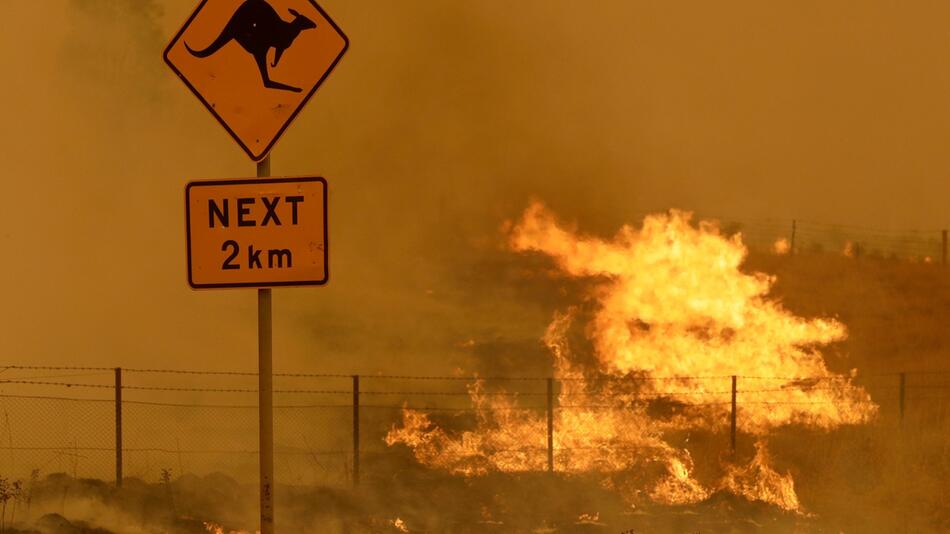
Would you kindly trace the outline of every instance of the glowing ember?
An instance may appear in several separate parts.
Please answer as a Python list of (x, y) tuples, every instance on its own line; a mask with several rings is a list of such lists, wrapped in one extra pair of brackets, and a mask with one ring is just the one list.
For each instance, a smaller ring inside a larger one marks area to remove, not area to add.
[(847, 241), (844, 246), (842, 253), (845, 257), (852, 258), (856, 257), (856, 252), (857, 248), (855, 244), (851, 241)]
[[(693, 477), (693, 462), (688, 449), (670, 443), (669, 434), (697, 429), (724, 431), (729, 421), (732, 375), (738, 376), (741, 384), (737, 397), (739, 431), (762, 437), (778, 425), (803, 424), (829, 430), (841, 425), (866, 423), (878, 410), (866, 392), (852, 384), (851, 377), (832, 374), (825, 364), (819, 347), (846, 339), (845, 326), (832, 319), (802, 319), (767, 297), (775, 278), (761, 273), (744, 274), (740, 269), (747, 253), (740, 236), (724, 237), (712, 221), (690, 225), (690, 214), (678, 211), (646, 217), (640, 230), (625, 225), (612, 240), (581, 236), (560, 226), (544, 205), (533, 203), (510, 233), (510, 245), (515, 251), (542, 253), (552, 258), (564, 276), (591, 280), (590, 296), (596, 305), (590, 317), (578, 306), (556, 314), (545, 335), (560, 388), (554, 413), (554, 454), (556, 471), (571, 473), (603, 473), (609, 485), (633, 500), (644, 494), (657, 503), (681, 504), (705, 500), (716, 487), (791, 510), (800, 509), (791, 477), (778, 475), (768, 464), (769, 457), (762, 445), (749, 467), (726, 466), (719, 483), (702, 484)], [(478, 380), (468, 388), (477, 413), (473, 429), (451, 433), (435, 425), (425, 413), (405, 408), (401, 425), (390, 430), (386, 443), (407, 445), (420, 463), (464, 476), (546, 469), (546, 414), (520, 407), (514, 397), (489, 393)], [(594, 361), (572, 350), (568, 333), (579, 321), (593, 348)]]
[[(246, 531), (226, 530), (223, 526), (210, 522), (204, 522), (203, 524), (206, 530), (211, 534), (250, 534)], [(260, 531), (256, 531), (256, 534), (260, 534)]]
[(600, 513), (586, 514), (581, 514), (575, 524), (582, 525), (605, 525), (600, 522)]
[(791, 249), (791, 246), (787, 238), (780, 238), (774, 242), (772, 248), (773, 252), (777, 255), (785, 255), (789, 253)]

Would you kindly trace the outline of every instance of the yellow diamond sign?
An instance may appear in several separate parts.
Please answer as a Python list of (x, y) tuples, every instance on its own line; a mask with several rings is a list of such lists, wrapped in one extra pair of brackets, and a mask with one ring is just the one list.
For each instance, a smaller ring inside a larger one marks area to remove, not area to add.
[(348, 39), (323, 10), (312, 0), (203, 0), (166, 48), (164, 54), (165, 61), (254, 161), (262, 160), (343, 56), (348, 46)]

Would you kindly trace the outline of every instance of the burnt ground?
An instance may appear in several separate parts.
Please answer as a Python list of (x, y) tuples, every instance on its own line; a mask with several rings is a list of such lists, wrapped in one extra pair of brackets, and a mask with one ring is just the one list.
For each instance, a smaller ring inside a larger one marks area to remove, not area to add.
[[(856, 460), (846, 461), (850, 448), (827, 447), (826, 461), (845, 474), (864, 469), (858, 478), (838, 474), (840, 481), (805, 476), (797, 483), (805, 513), (790, 513), (771, 505), (719, 492), (700, 503), (677, 506), (652, 505), (646, 500), (634, 507), (605, 486), (602, 476), (572, 476), (546, 473), (498, 474), (466, 479), (415, 466), (406, 453), (369, 458), (360, 488), (277, 487), (279, 531), (299, 533), (401, 533), (393, 521), (400, 518), (409, 532), (450, 533), (734, 533), (945, 532), (950, 523), (942, 486), (914, 485), (902, 497), (885, 470), (873, 469), (874, 454), (867, 463)], [(233, 530), (255, 528), (257, 489), (217, 473), (201, 477), (187, 475), (171, 482), (149, 484), (130, 477), (118, 491), (109, 483), (54, 474), (37, 481), (29, 491), (30, 504), (19, 501), (15, 529), (4, 532), (40, 532), (45, 534), (114, 533), (205, 533), (204, 521), (211, 521)], [(811, 447), (821, 446), (822, 437), (810, 435)], [(915, 468), (907, 468), (919, 480), (923, 473)], [(826, 475), (834, 475), (834, 469), (823, 467)]]
[[(715, 495), (704, 503), (688, 506), (627, 509), (614, 496), (591, 481), (538, 474), (487, 477), (471, 481), (418, 471), (402, 473), (388, 491), (305, 488), (279, 488), (278, 520), (284, 532), (400, 532), (393, 521), (400, 517), (411, 532), (505, 533), (516, 532), (797, 532), (807, 526), (809, 532), (820, 532), (814, 520), (726, 495)], [(13, 529), (4, 532), (37, 532), (53, 534), (98, 534), (143, 532), (206, 533), (203, 521), (212, 521), (229, 529), (250, 528), (251, 517), (235, 520), (236, 516), (253, 516), (255, 489), (218, 475), (183, 478), (169, 484), (145, 484), (129, 478), (121, 491), (97, 480), (77, 480), (53, 474), (34, 488), (30, 513), (22, 509)], [(395, 486), (409, 482), (420, 490), (412, 491)], [(44, 510), (59, 508), (62, 513)]]

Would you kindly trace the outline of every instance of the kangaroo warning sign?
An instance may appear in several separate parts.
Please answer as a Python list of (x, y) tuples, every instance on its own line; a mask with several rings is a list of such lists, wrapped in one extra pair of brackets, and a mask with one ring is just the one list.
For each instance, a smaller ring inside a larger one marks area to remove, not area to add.
[(323, 10), (313, 0), (203, 0), (164, 51), (164, 60), (255, 162), (264, 158), (284, 131), (336, 65), (348, 47), (348, 39)]
[(257, 178), (191, 182), (186, 187), (187, 253), (189, 283), (194, 289), (323, 285), (328, 281), (327, 184), (323, 178), (313, 177)]

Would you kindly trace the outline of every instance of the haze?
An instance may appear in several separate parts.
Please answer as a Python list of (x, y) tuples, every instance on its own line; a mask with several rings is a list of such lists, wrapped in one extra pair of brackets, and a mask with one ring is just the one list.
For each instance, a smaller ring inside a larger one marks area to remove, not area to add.
[[(351, 2), (327, 0), (321, 3), (351, 39), (349, 52), (273, 152), (274, 175), (322, 174), (330, 182), (330, 284), (325, 288), (275, 291), (275, 365), (276, 369), (368, 373), (409, 368), (424, 374), (466, 364), (464, 345), (470, 338), (533, 347), (550, 318), (550, 305), (514, 289), (499, 227), (537, 197), (590, 233), (606, 233), (651, 211), (679, 208), (739, 218), (805, 219), (897, 230), (944, 228), (950, 154), (943, 145), (950, 135), (950, 35), (946, 30), (950, 6), (935, 2), (817, 2), (471, 1)], [(185, 279), (183, 187), (190, 179), (252, 176), (255, 167), (161, 61), (161, 51), (196, 0), (59, 0), (50, 2), (5, 2), (0, 39), (5, 127), (0, 132), (6, 202), (0, 212), (0, 274), (5, 282), (2, 347), (9, 362), (253, 370), (256, 360), (254, 291), (191, 291)]]

